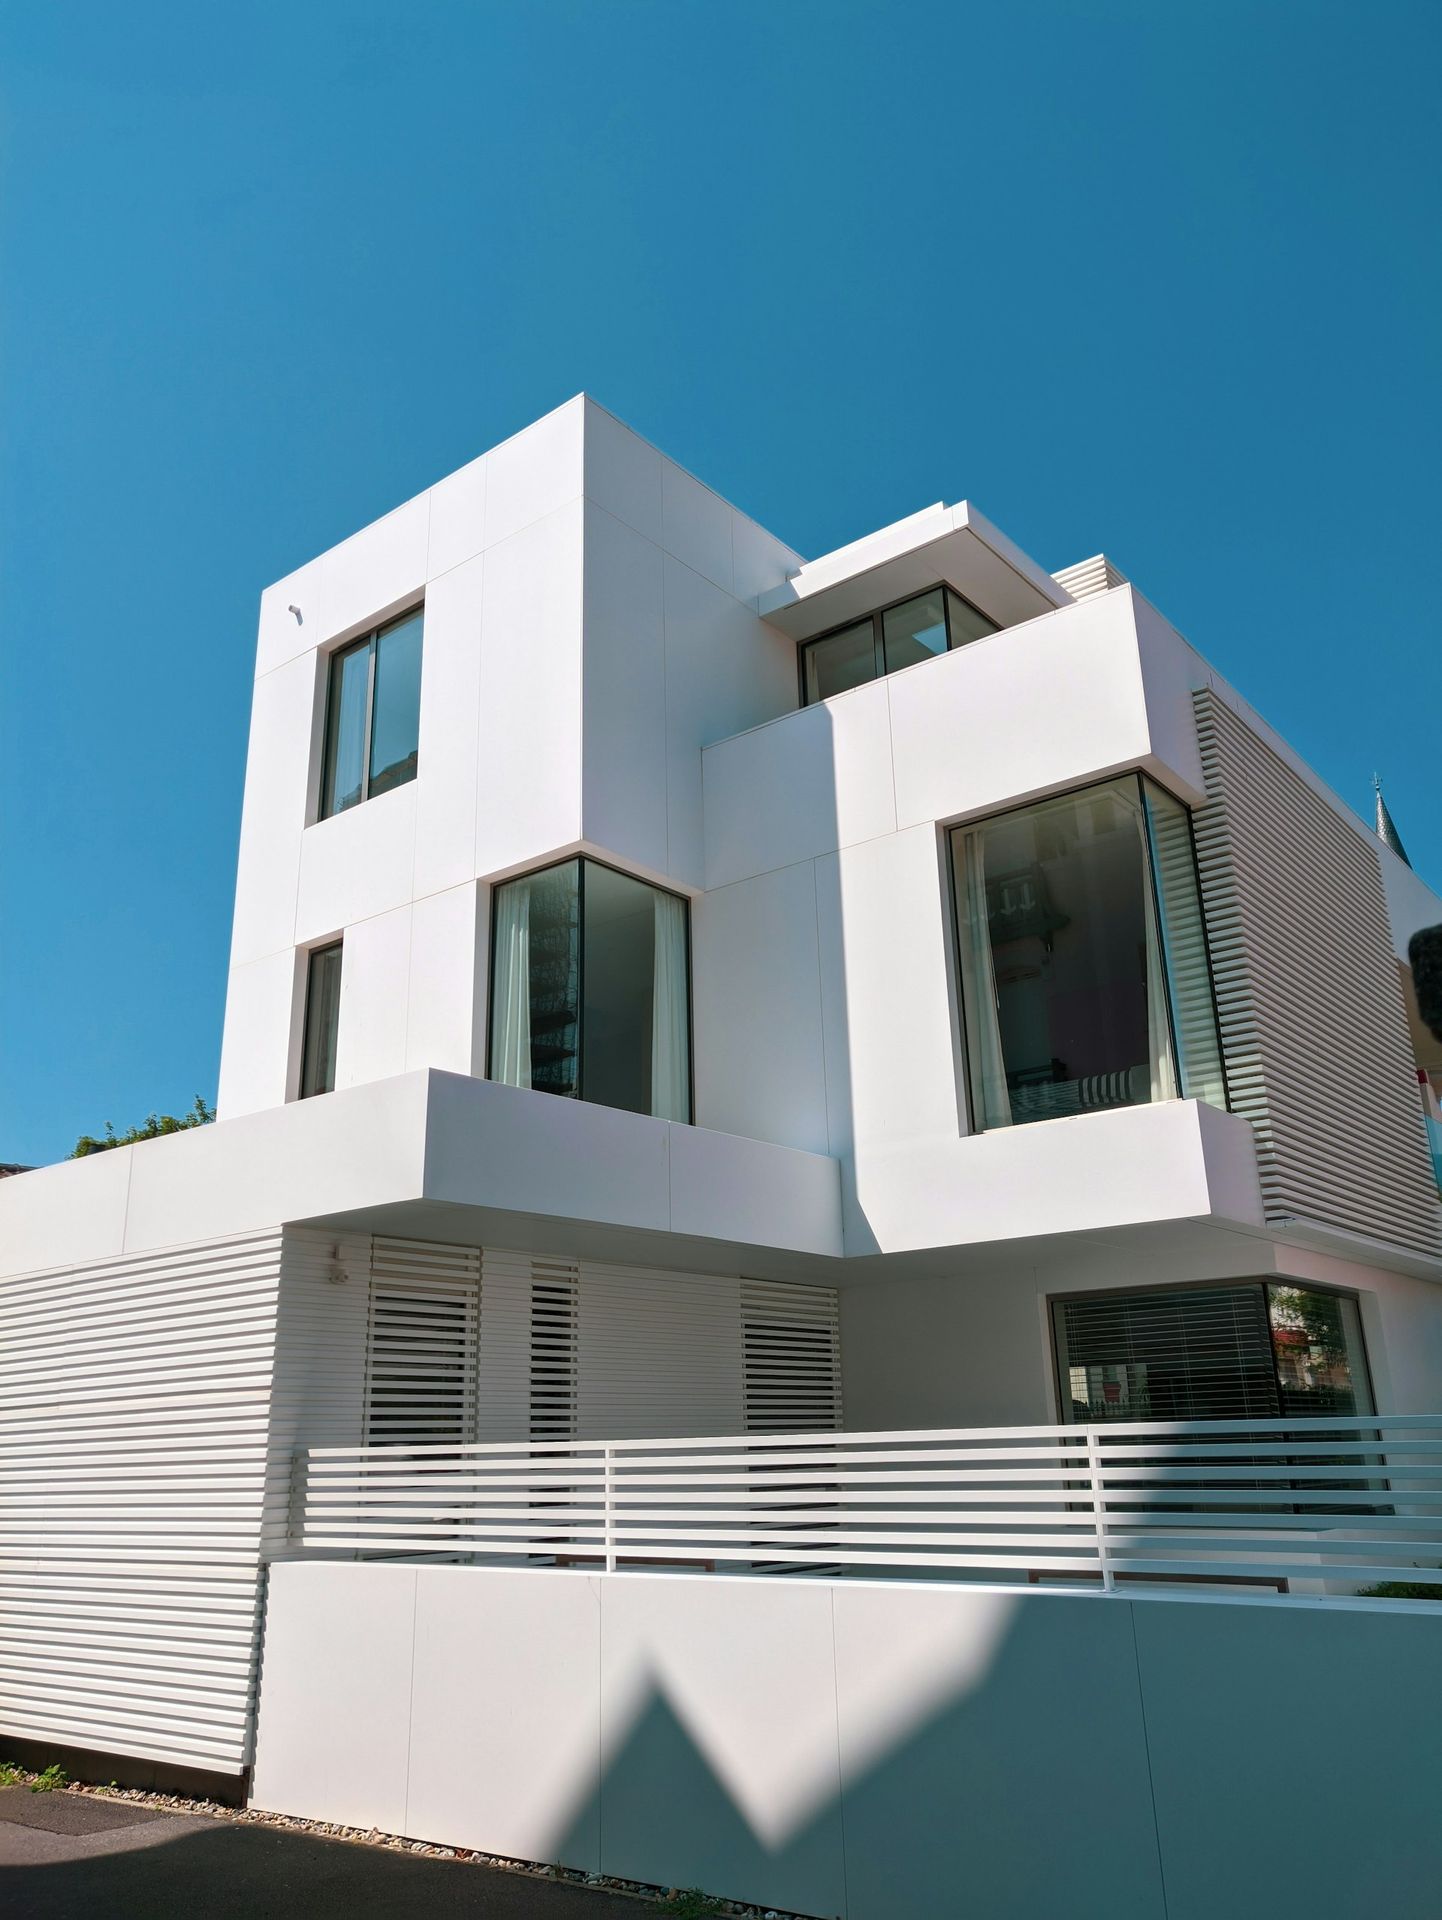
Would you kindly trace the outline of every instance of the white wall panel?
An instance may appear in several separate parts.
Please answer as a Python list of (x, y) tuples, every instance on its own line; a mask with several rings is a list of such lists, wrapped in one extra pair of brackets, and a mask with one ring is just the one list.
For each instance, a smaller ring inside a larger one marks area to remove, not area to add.
[(271, 1378), (282, 1240), (275, 1232), (5, 1280), (0, 1291), (0, 1730), (16, 1735), (235, 1773), (248, 1759), (251, 1664), (256, 1631), (260, 1548), (266, 1513)]
[(585, 402), (584, 487), (586, 498), (659, 546), (662, 540), (661, 476), (663, 457), (660, 452), (591, 399)]
[(232, 964), (241, 964), (293, 944), (302, 833), (305, 823), (315, 706), (316, 668), (312, 650), (286, 664), (258, 678), (254, 686), (246, 782), (241, 827), (231, 953)]
[(826, 1154), (829, 1147), (823, 1050), (815, 879), (811, 860), (710, 892), (694, 902), (692, 918), (696, 1120), (699, 1126)]
[(486, 547), (492, 547), (579, 497), (583, 490), (585, 401), (577, 396), (488, 452), (486, 487)]
[(739, 1286), (738, 1279), (582, 1262), (580, 1266), (579, 1437), (597, 1439), (739, 1432), (743, 1415)]
[(661, 477), (662, 541), (667, 551), (729, 593), (733, 590), (732, 541), (733, 511), (725, 500), (663, 455)]
[(483, 455), (431, 487), (427, 577), (432, 582), (481, 552), (485, 542), (484, 514), (487, 485), (487, 458)]
[(303, 836), (294, 938), (297, 945), (323, 940), (361, 920), (409, 904), (413, 891), (418, 782), (411, 782), (307, 827)]
[(574, 844), (581, 836), (581, 727), (582, 505), (578, 498), (487, 551), (484, 588), (477, 785), (477, 870), (483, 876), (533, 862), (553, 849)]
[(429, 494), (422, 493), (356, 533), (321, 557), (325, 629), (317, 638), (326, 640), (370, 627), (422, 591), (426, 577), (429, 518)]
[(418, 899), (412, 909), (405, 1054), (406, 1070), (429, 1067), (468, 1075), (483, 1068), (483, 1058), (478, 1046), (484, 1026), (480, 1001), (485, 991), (484, 951), (477, 886), (472, 882)]
[(667, 868), (667, 699), (662, 616), (662, 553), (656, 545), (590, 502), (585, 512), (582, 711), (583, 837), (617, 859), (660, 873)]
[(406, 1035), (412, 908), (407, 905), (350, 926), (345, 935), (342, 960), (335, 1087), (345, 1088), (401, 1074), (406, 1070)]
[(413, 886), (417, 897), (468, 881), (475, 875), (475, 835), (484, 563), (480, 557), (458, 567), (428, 587), (424, 624), (415, 811)]
[(304, 978), (303, 964), (288, 944), (277, 951), (230, 969), (216, 1106), (220, 1120), (279, 1106), (288, 1098), (290, 1057), (298, 973)]

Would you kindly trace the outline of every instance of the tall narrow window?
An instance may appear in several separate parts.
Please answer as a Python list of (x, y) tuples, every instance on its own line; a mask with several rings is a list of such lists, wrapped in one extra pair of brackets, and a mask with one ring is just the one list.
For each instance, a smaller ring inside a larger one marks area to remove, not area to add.
[(302, 1063), (299, 1093), (302, 1098), (333, 1091), (335, 1082), (342, 958), (342, 943), (337, 942), (311, 952), (308, 963)]
[(683, 899), (591, 860), (573, 860), (497, 887), (495, 899), (489, 1071), (497, 1081), (679, 1121), (690, 1120), (688, 907)]
[(333, 815), (414, 779), (417, 767), (423, 614), (418, 610), (338, 651), (330, 661), (321, 817)]
[(978, 1127), (989, 1128), (1189, 1095), (1225, 1104), (1210, 978), (1186, 811), (1136, 775), (1018, 809), (952, 833), (959, 947), (974, 1119)]

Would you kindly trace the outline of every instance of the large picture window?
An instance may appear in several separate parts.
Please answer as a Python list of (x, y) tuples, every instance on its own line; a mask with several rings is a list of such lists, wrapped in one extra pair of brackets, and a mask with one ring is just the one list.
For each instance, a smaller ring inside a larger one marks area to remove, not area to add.
[(974, 1125), (992, 1128), (1183, 1096), (1226, 1106), (1225, 1089), (1190, 826), (1187, 810), (1144, 777), (1133, 775), (1046, 800), (951, 833), (958, 939)]
[(322, 818), (338, 813), (414, 779), (417, 771), (423, 614), (420, 609), (335, 652), (330, 661), (321, 808)]
[(1283, 1282), (1257, 1281), (1211, 1287), (1180, 1286), (1141, 1292), (1084, 1294), (1052, 1302), (1062, 1420), (1069, 1422), (1226, 1420), (1364, 1416), (1373, 1411), (1357, 1301), (1350, 1295)]
[(497, 887), (495, 895), (490, 1033), (490, 1075), (496, 1081), (687, 1123), (691, 1118), (688, 909), (685, 900), (592, 860), (574, 859)]

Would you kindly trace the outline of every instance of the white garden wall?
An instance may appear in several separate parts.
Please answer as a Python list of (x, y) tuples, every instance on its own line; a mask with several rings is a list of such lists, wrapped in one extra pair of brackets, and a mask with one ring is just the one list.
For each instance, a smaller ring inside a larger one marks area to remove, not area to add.
[(1419, 1605), (1025, 1592), (936, 1584), (291, 1563), (271, 1568), (253, 1802), (260, 1807), (759, 1902), (845, 1920), (927, 1920), (972, 1913), (992, 1919), (1227, 1920), (1432, 1920), (1442, 1852), (1432, 1801), (1442, 1643), (1435, 1618)]

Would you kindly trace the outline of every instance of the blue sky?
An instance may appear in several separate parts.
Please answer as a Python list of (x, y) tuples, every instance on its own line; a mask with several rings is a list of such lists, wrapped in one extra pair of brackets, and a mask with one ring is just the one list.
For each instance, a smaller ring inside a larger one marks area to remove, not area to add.
[(5, 424), (0, 453), (0, 1160), (52, 1160), (110, 1119), (120, 1126), (215, 1091), (258, 591), (263, 585), (583, 388), (796, 547), (819, 553), (939, 498), (970, 498), (1049, 569), (1104, 549), (1362, 811), (1375, 765), (1418, 870), (1442, 884), (1438, 768), (1442, 159), (1435, 102), (1442, 10), (1431, 4), (961, 4), (652, 0), (116, 5), (9, 7), (0, 23), (0, 358)]

